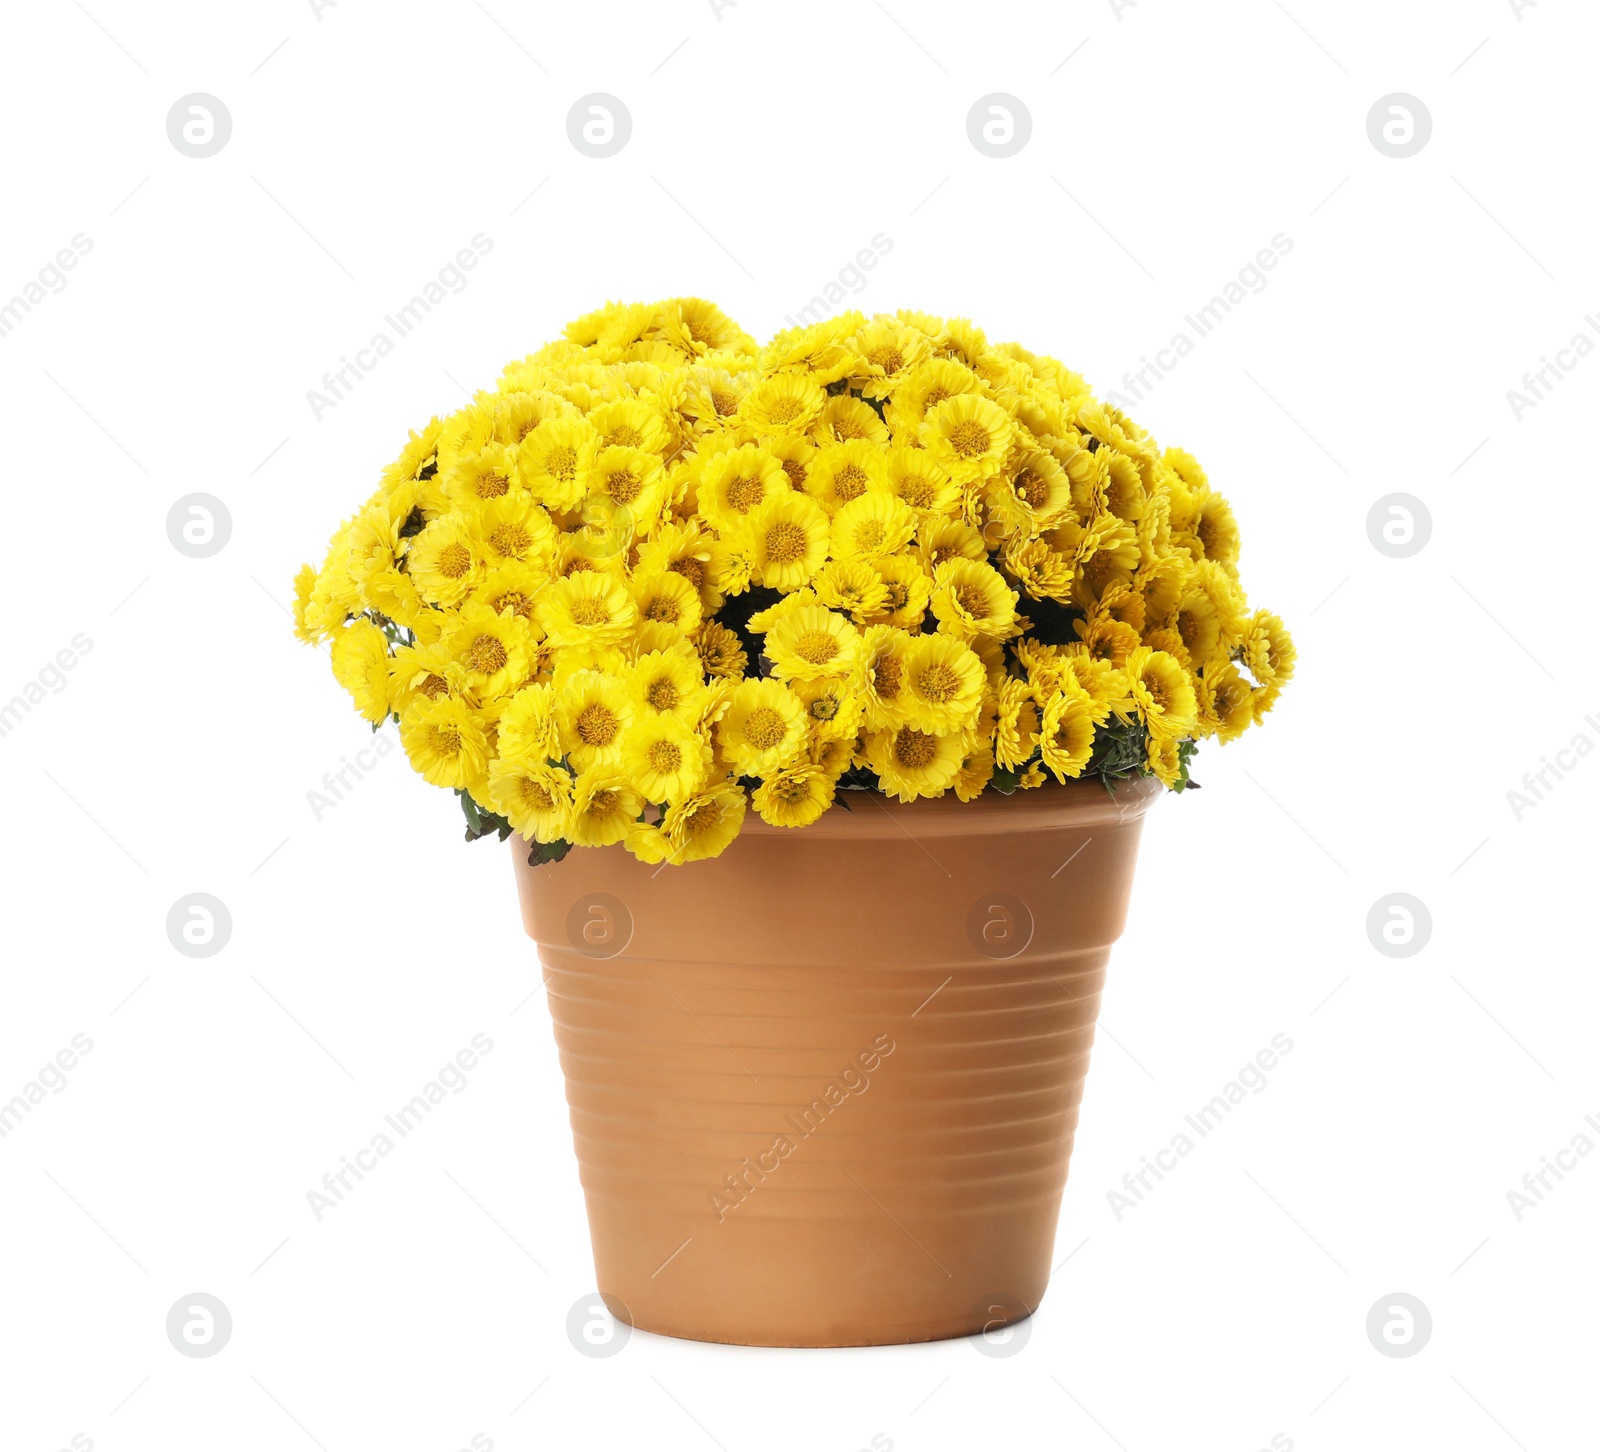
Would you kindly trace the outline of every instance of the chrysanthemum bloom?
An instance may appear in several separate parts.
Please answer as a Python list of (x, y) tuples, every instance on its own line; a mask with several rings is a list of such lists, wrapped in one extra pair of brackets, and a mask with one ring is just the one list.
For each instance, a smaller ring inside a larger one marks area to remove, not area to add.
[(963, 364), (953, 359), (935, 357), (924, 359), (902, 373), (896, 381), (884, 418), (897, 437), (916, 438), (929, 410), (953, 396), (981, 393), (983, 382)]
[(502, 755), (491, 764), (488, 781), (490, 799), (494, 809), (506, 817), (516, 831), (526, 838), (547, 843), (563, 839), (567, 835), (572, 801), (572, 779), (567, 772), (542, 760), (530, 760), (524, 756)]
[(1092, 703), (1081, 687), (1071, 680), (1046, 699), (1040, 730), (1040, 760), (1060, 781), (1079, 776), (1088, 764), (1093, 754), (1096, 725)]
[(827, 401), (823, 387), (805, 373), (791, 372), (772, 375), (759, 383), (741, 400), (738, 415), (741, 424), (755, 434), (762, 437), (785, 433), (802, 434), (818, 419)]
[(906, 681), (906, 655), (911, 639), (904, 632), (885, 626), (872, 626), (864, 633), (860, 657), (859, 686), (864, 705), (866, 726), (874, 731), (903, 724), (908, 720), (908, 691)]
[(861, 698), (846, 679), (825, 677), (810, 680), (790, 682), (790, 687), (804, 707), (813, 742), (826, 738), (854, 740), (860, 729), (864, 708)]
[(856, 335), (854, 345), (859, 360), (852, 376), (852, 384), (866, 397), (880, 400), (888, 397), (914, 366), (928, 356), (931, 350), (930, 339), (920, 331), (889, 320), (872, 320)]
[(412, 542), (407, 554), (408, 571), (424, 598), (434, 604), (446, 607), (459, 604), (481, 581), (486, 568), (480, 547), (466, 515), (447, 515), (428, 524)]
[(1031, 757), (1038, 743), (1040, 720), (1037, 704), (1030, 686), (1024, 681), (1012, 678), (1002, 682), (997, 693), (997, 711), (994, 746), (997, 763), (1008, 770), (1019, 769)]
[(685, 863), (719, 855), (739, 832), (746, 812), (746, 798), (743, 788), (737, 782), (723, 781), (711, 785), (669, 809), (663, 818), (662, 828), (671, 846), (670, 862)]
[(703, 616), (700, 598), (693, 585), (681, 574), (663, 571), (659, 573), (636, 573), (627, 587), (634, 598), (641, 622), (652, 622), (673, 627), (687, 635), (698, 627)]
[(614, 765), (620, 761), (623, 735), (634, 716), (636, 708), (628, 693), (619, 681), (598, 671), (581, 671), (567, 682), (561, 694), (558, 713), (562, 742), (571, 761), (581, 770), (593, 765)]
[(884, 561), (834, 560), (826, 563), (809, 584), (820, 603), (848, 614), (856, 624), (864, 624), (875, 618), (881, 618), (888, 608), (889, 590), (885, 579), (876, 566)]
[(378, 626), (365, 619), (354, 621), (335, 635), (332, 650), (332, 663), (335, 677), (351, 695), (359, 714), (368, 722), (382, 722), (390, 710), (388, 640)]
[(1161, 734), (1177, 739), (1194, 730), (1197, 708), (1194, 690), (1189, 673), (1176, 658), (1165, 652), (1142, 646), (1129, 654), (1124, 666), (1131, 696), (1141, 719), (1152, 734)]
[(886, 794), (904, 802), (939, 794), (953, 783), (960, 772), (965, 755), (959, 732), (937, 735), (906, 725), (876, 733), (868, 743), (868, 759)]
[(845, 442), (830, 444), (820, 449), (806, 468), (806, 492), (832, 516), (846, 504), (869, 493), (889, 494), (887, 466), (883, 451), (873, 440), (852, 439)]
[(648, 802), (677, 804), (699, 789), (711, 775), (712, 749), (708, 741), (673, 714), (646, 713), (636, 718), (623, 737), (622, 765), (627, 776)]
[(742, 775), (762, 776), (793, 759), (805, 745), (806, 716), (800, 701), (777, 680), (746, 680), (739, 683), (729, 695), (728, 707), (717, 727), (717, 740), (722, 753)]
[(867, 623), (890, 625), (914, 633), (922, 624), (931, 595), (933, 581), (914, 554), (905, 553), (871, 561), (871, 568), (883, 583), (883, 604), (868, 616)]
[(810, 825), (833, 803), (836, 782), (825, 769), (810, 762), (801, 762), (779, 769), (768, 776), (753, 794), (753, 801), (760, 816), (771, 825), (783, 827), (801, 827)]
[(529, 672), (530, 627), (526, 621), (512, 613), (496, 614), (488, 605), (468, 602), (453, 619), (442, 641), (460, 666), (468, 685), (480, 699), (502, 696), (526, 680)]
[(874, 492), (863, 494), (841, 506), (833, 518), (831, 529), (832, 553), (835, 559), (871, 561), (887, 557), (901, 550), (916, 533), (917, 517), (910, 507), (886, 492)]
[(660, 511), (666, 486), (666, 478), (658, 455), (637, 447), (614, 445), (599, 450), (590, 477), (590, 487), (592, 495), (620, 509), (626, 510), (640, 528), (648, 527)]
[(768, 452), (753, 445), (742, 445), (712, 457), (703, 468), (697, 494), (700, 516), (720, 531), (734, 528), (768, 498), (791, 491), (781, 463)]
[(773, 674), (782, 680), (793, 681), (845, 675), (855, 667), (861, 643), (861, 633), (842, 615), (818, 605), (806, 605), (786, 613), (771, 626), (764, 638), (763, 652), (772, 663)]
[(523, 439), (517, 450), (517, 481), (536, 498), (552, 509), (572, 509), (584, 498), (600, 443), (593, 425), (581, 415), (552, 417)]
[(695, 634), (694, 640), (705, 674), (718, 678), (738, 678), (748, 665), (748, 656), (735, 632), (715, 621), (706, 621)]
[(979, 658), (961, 641), (949, 635), (919, 635), (907, 647), (904, 658), (905, 682), (904, 707), (908, 723), (926, 732), (943, 733), (969, 726), (979, 707), (986, 677)]
[(817, 443), (823, 446), (852, 442), (868, 443), (880, 447), (889, 441), (888, 430), (877, 412), (868, 404), (847, 392), (829, 398), (811, 432)]
[(955, 557), (937, 568), (930, 606), (943, 631), (964, 639), (980, 635), (1003, 637), (1013, 633), (1018, 593), (1007, 586), (1003, 577), (988, 563)]
[(1003, 460), (1012, 440), (1013, 426), (1010, 416), (993, 401), (975, 394), (965, 394), (948, 398), (927, 413), (919, 432), (919, 440), (932, 459), (958, 484), (979, 480), (995, 472)]
[(622, 580), (607, 572), (587, 570), (552, 581), (537, 603), (536, 615), (541, 628), (553, 645), (590, 649), (626, 639), (639, 620), (637, 605)]
[(548, 683), (535, 683), (521, 688), (510, 697), (497, 722), (497, 749), (501, 755), (543, 761), (559, 759), (562, 752), (554, 691)]
[(642, 713), (671, 715), (688, 724), (696, 717), (705, 696), (705, 688), (697, 655), (658, 650), (642, 655), (626, 673), (626, 686)]
[(442, 696), (435, 700), (419, 697), (401, 717), (400, 729), (401, 743), (414, 768), (431, 784), (454, 789), (485, 790), (489, 750), (486, 732), (479, 714), (459, 697)]
[(638, 450), (659, 457), (667, 446), (668, 434), (660, 409), (642, 398), (616, 398), (600, 404), (590, 411), (588, 418), (598, 436), (602, 450), (618, 447)]
[(738, 535), (749, 550), (751, 578), (767, 587), (787, 591), (799, 589), (819, 570), (827, 557), (829, 536), (827, 517), (813, 499), (785, 488), (752, 511)]
[(573, 785), (573, 797), (566, 828), (569, 839), (578, 846), (605, 846), (623, 840), (643, 809), (643, 800), (624, 772), (605, 764), (594, 764), (581, 771)]
[(443, 493), (454, 508), (466, 508), (508, 496), (513, 491), (516, 474), (516, 453), (501, 443), (488, 441), (481, 449), (460, 459), (442, 478)]
[(897, 445), (889, 450), (886, 462), (886, 471), (890, 487), (889, 492), (923, 516), (951, 517), (957, 507), (960, 496), (959, 488), (923, 449)]

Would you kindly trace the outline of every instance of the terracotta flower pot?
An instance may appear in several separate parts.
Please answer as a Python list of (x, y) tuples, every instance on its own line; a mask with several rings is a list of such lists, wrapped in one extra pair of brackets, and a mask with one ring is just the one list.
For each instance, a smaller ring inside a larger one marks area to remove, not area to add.
[(1109, 950), (1123, 928), (1143, 814), (1160, 788), (1138, 780), (1110, 795), (1097, 783), (1073, 783), (961, 804), (954, 796), (904, 805), (859, 792), (808, 829), (772, 829), (750, 814), (742, 834), (720, 858), (658, 870), (616, 848), (572, 851), (563, 862), (530, 869), (517, 849), (517, 881), (525, 925), (543, 960), (586, 1199), (600, 1292), (616, 1315), (643, 1329), (694, 1339), (757, 1345), (826, 1346), (914, 1342), (966, 1335), (1035, 1310), (1044, 1290)]

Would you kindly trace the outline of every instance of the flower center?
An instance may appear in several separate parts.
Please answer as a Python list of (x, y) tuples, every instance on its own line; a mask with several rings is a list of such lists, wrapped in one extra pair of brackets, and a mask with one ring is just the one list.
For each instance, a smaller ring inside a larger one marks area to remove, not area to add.
[(459, 754), (462, 748), (462, 739), (459, 729), (453, 725), (437, 726), (432, 727), (430, 739), (433, 751), (443, 757), (453, 757)]
[(658, 740), (649, 747), (647, 755), (650, 766), (658, 774), (669, 775), (678, 771), (682, 764), (682, 751), (676, 743), (664, 740)]
[(798, 491), (803, 491), (807, 472), (803, 463), (798, 460), (783, 460), (781, 466), (788, 477), (792, 488)]
[(937, 755), (936, 737), (909, 727), (902, 727), (894, 740), (893, 753), (897, 763), (904, 767), (914, 770), (926, 767)]
[(589, 801), (586, 815), (595, 820), (604, 820), (618, 814), (621, 807), (621, 798), (615, 789), (606, 788), (594, 792)]
[(452, 542), (439, 552), (437, 563), (438, 572), (446, 578), (453, 580), (458, 580), (466, 575), (471, 565), (471, 553), (466, 546), (458, 542)]
[(883, 345), (871, 351), (868, 356), (868, 362), (882, 369), (885, 374), (893, 373), (904, 367), (904, 358), (900, 350), (892, 345)]
[(519, 788), (521, 797), (525, 805), (537, 811), (550, 811), (555, 807), (555, 799), (546, 785), (525, 777), (520, 779)]
[(477, 497), (485, 500), (503, 496), (509, 491), (509, 480), (502, 474), (487, 471), (476, 478), (474, 486)]
[(644, 618), (658, 623), (676, 624), (681, 617), (680, 607), (672, 597), (665, 595), (658, 595), (649, 600), (643, 612)]
[(854, 463), (847, 463), (836, 476), (834, 483), (835, 491), (839, 498), (847, 502), (861, 496), (866, 491), (868, 484), (868, 476), (860, 466)]
[(638, 430), (623, 422), (603, 436), (603, 445), (608, 446), (639, 447), (642, 441), (642, 437)]
[(579, 713), (575, 723), (576, 733), (586, 745), (599, 748), (608, 747), (616, 737), (620, 724), (615, 714), (602, 703), (592, 702)]
[(934, 502), (935, 494), (933, 487), (927, 479), (919, 476), (909, 476), (902, 482), (900, 496), (905, 503), (914, 508), (921, 509), (931, 508)]
[(980, 587), (970, 584), (958, 585), (952, 593), (955, 601), (962, 611), (976, 619), (985, 618), (988, 614), (988, 603), (985, 595)]
[(440, 697), (448, 694), (448, 684), (440, 675), (430, 673), (423, 680), (417, 688), (418, 692), (432, 700), (436, 700)]
[(579, 597), (572, 604), (572, 618), (579, 625), (598, 625), (608, 622), (609, 613), (603, 601), (592, 597)]
[(812, 630), (801, 634), (795, 644), (795, 652), (811, 664), (822, 665), (835, 658), (839, 652), (839, 644), (835, 637), (826, 631)]
[(782, 743), (786, 733), (785, 723), (777, 711), (770, 707), (762, 706), (751, 711), (747, 717), (744, 726), (744, 735), (747, 741), (759, 750), (768, 750)]
[(1030, 468), (1022, 471), (1014, 481), (1014, 487), (1019, 497), (1032, 508), (1038, 508), (1044, 504), (1048, 496), (1048, 485)]
[(532, 535), (519, 523), (504, 523), (495, 528), (490, 536), (490, 544), (501, 556), (509, 558), (518, 558), (533, 544)]
[(775, 401), (768, 410), (768, 415), (772, 422), (780, 424), (790, 423), (802, 413), (802, 406), (798, 399), (791, 396), (784, 396)]
[(874, 665), (872, 674), (875, 688), (881, 699), (892, 699), (899, 694), (903, 680), (903, 669), (899, 660), (892, 656), (885, 656)]
[(561, 445), (552, 449), (546, 458), (546, 472), (564, 482), (569, 482), (576, 476), (577, 462), (577, 454), (575, 449), (569, 446)]
[(990, 446), (990, 437), (987, 429), (974, 420), (963, 420), (955, 426), (949, 437), (949, 442), (956, 453), (963, 458), (973, 458), (986, 452)]
[(727, 502), (731, 508), (742, 514), (747, 513), (764, 498), (765, 484), (760, 475), (739, 477), (729, 484), (727, 492)]
[(673, 681), (668, 678), (662, 678), (651, 682), (645, 693), (647, 701), (652, 708), (658, 711), (670, 711), (677, 707), (681, 698), (681, 694)]
[(722, 391), (713, 391), (711, 397), (717, 415), (726, 417), (737, 412), (738, 400), (733, 394)]
[(699, 590), (704, 583), (705, 575), (704, 563), (695, 557), (690, 556), (672, 562), (668, 569), (686, 579)]
[(638, 497), (641, 490), (641, 481), (630, 471), (617, 471), (609, 475), (606, 481), (606, 490), (614, 501), (619, 504), (628, 504)]
[(885, 528), (881, 520), (873, 519), (864, 522), (857, 531), (857, 545), (864, 549), (875, 549), (883, 544), (885, 537)]
[(469, 660), (473, 669), (480, 674), (492, 674), (505, 666), (509, 657), (507, 649), (500, 639), (491, 634), (486, 633), (475, 637), (469, 652)]
[(942, 662), (934, 662), (920, 672), (915, 683), (918, 693), (931, 702), (942, 704), (949, 702), (960, 690), (961, 680), (958, 674), (948, 665)]
[(793, 521), (780, 520), (768, 530), (765, 539), (765, 548), (768, 559), (774, 563), (783, 564), (791, 563), (803, 558), (806, 552), (807, 539), (804, 528)]

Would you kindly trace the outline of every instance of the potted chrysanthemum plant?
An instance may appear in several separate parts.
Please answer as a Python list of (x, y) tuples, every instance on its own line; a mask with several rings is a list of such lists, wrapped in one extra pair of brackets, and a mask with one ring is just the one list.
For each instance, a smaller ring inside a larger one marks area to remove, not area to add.
[(1245, 604), (1234, 515), (1191, 455), (1156, 443), (1055, 359), (989, 340), (966, 319), (856, 313), (781, 333), (763, 348), (707, 301), (678, 299), (591, 312), (457, 411), (413, 434), (367, 501), (296, 581), (296, 630), (309, 642), (331, 641), (333, 672), (374, 727), (392, 718), (414, 768), (458, 797), (469, 838), (512, 839), (523, 918), (544, 963), (602, 1292), (618, 1316), (657, 1332), (746, 1344), (857, 1345), (954, 1337), (1032, 1310), (1042, 1297), (1107, 959), (1124, 921), (1142, 815), (1161, 792), (1190, 790), (1197, 747), (1232, 740), (1266, 715), (1293, 671), (1294, 649), (1279, 618)]

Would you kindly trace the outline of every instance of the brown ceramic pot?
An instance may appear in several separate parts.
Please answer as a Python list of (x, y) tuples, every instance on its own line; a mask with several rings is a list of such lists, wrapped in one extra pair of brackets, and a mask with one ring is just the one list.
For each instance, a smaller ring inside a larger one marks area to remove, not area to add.
[(647, 1330), (694, 1339), (755, 1345), (830, 1346), (914, 1342), (961, 1336), (1030, 1313), (1043, 1297), (1109, 950), (1124, 925), (1143, 813), (1161, 789), (1145, 780), (1121, 785), (1114, 800), (1100, 784), (1074, 783), (962, 803), (952, 796), (905, 805), (861, 792), (805, 830), (771, 828), (750, 813), (742, 834), (720, 858), (679, 867), (651, 868), (614, 846), (533, 869), (516, 853), (521, 913), (544, 964), (602, 1295), (617, 1316)]

